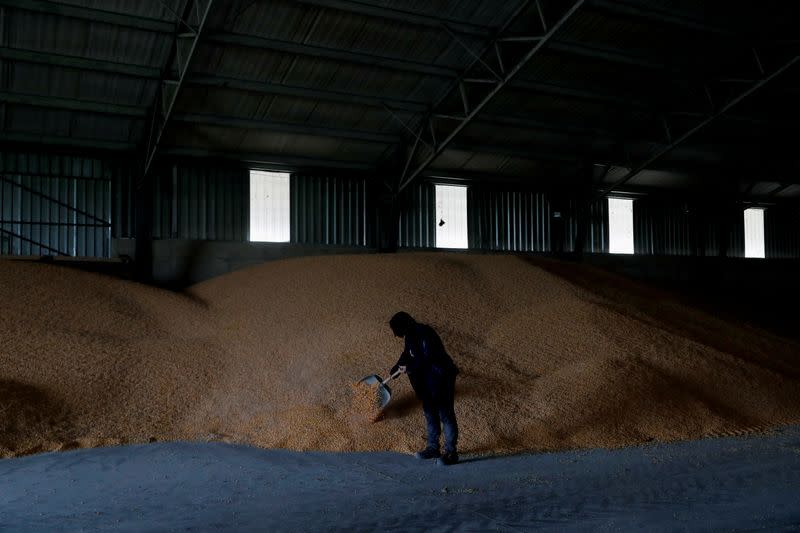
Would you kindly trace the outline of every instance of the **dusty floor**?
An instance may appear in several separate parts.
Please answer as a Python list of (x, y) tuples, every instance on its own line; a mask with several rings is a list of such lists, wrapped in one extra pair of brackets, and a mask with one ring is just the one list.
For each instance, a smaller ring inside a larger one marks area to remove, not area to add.
[(166, 443), (68, 452), (0, 460), (0, 530), (17, 532), (101, 530), (128, 531), (521, 531), (797, 531), (800, 527), (800, 427), (789, 428), (776, 434), (653, 445), (616, 450), (591, 450), (505, 457), (475, 457), (450, 468), (395, 453), (332, 453), (267, 450), (216, 443)]
[(461, 427), (461, 451), (470, 454), (619, 446), (762, 430), (800, 420), (800, 349), (797, 344), (746, 325), (730, 323), (681, 304), (667, 294), (589, 268), (547, 260), (531, 261), (516, 257), (456, 254), (404, 254), (317, 257), (273, 262), (208, 281), (179, 294), (95, 274), (27, 262), (0, 261), (0, 454), (6, 456), (76, 447), (169, 440), (220, 440), (264, 447), (340, 451), (387, 450), (409, 452), (424, 446), (424, 423), (406, 378), (393, 382), (394, 397), (382, 420), (371, 425), (352, 413), (351, 385), (366, 374), (386, 374), (401, 352), (402, 342), (392, 336), (386, 321), (401, 309), (436, 327), (461, 371), (457, 387), (456, 409)]

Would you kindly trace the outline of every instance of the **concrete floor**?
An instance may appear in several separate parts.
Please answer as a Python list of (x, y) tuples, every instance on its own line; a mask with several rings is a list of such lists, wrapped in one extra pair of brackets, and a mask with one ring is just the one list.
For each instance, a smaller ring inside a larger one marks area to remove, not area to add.
[(792, 427), (765, 436), (717, 439), (615, 450), (598, 450), (493, 458), (474, 458), (451, 468), (393, 453), (355, 454), (305, 453), (259, 449), (215, 443), (167, 443), (55, 453), (0, 461), (0, 531), (330, 531), (528, 531), (532, 530), (651, 531), (800, 531), (800, 427)]

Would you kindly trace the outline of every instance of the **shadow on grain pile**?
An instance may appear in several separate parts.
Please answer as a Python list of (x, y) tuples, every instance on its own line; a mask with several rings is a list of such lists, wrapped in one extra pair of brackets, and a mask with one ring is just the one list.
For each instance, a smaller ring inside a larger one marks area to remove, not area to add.
[(402, 254), (304, 258), (267, 263), (193, 286), (183, 295), (118, 279), (45, 265), (0, 261), (0, 378), (6, 386), (0, 409), (28, 414), (0, 424), (0, 453), (6, 456), (62, 448), (164, 440), (223, 440), (260, 446), (338, 451), (375, 450), (413, 451), (424, 445), (424, 426), (419, 406), (405, 378), (393, 383), (394, 399), (378, 423), (369, 423), (352, 410), (351, 385), (366, 373), (386, 374), (403, 347), (389, 332), (386, 320), (400, 308), (437, 328), (462, 371), (457, 386), (456, 408), (462, 431), (461, 450), (466, 453), (503, 453), (583, 447), (612, 447), (760, 430), (799, 421), (798, 344), (691, 309), (665, 293), (587, 267), (545, 260), (533, 262), (511, 256), (448, 254)]

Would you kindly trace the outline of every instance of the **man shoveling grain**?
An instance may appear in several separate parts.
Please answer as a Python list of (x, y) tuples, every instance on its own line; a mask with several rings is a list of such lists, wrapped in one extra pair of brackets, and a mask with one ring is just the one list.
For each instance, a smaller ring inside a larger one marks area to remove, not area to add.
[[(418, 323), (406, 312), (398, 312), (391, 319), (389, 323), (394, 335), (405, 339), (405, 348), (396, 365), (390, 371), (390, 375), (400, 370), (407, 374), (410, 382), (417, 396), (422, 402), (427, 425), (427, 447), (415, 455), (421, 459), (441, 458), (441, 464), (450, 465), (458, 462), (457, 445), (458, 427), (454, 410), (455, 381), (458, 369), (446, 351), (439, 336), (430, 326)], [(444, 454), (440, 455), (440, 446), (441, 426), (443, 426), (445, 437)]]

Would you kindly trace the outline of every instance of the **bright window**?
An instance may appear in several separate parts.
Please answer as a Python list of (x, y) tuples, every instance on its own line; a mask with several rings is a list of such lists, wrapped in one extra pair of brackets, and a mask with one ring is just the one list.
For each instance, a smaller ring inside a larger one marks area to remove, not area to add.
[(257, 171), (250, 171), (250, 241), (257, 242), (288, 242), (290, 238), (290, 177), (288, 173)]
[(609, 222), (609, 253), (624, 254), (634, 254), (633, 220), (633, 200), (620, 198), (608, 198)]
[(464, 249), (468, 248), (467, 209), (467, 188), (462, 186), (436, 185), (435, 190), (436, 212), (436, 248), (449, 248)]
[(745, 257), (750, 258), (765, 258), (764, 225), (764, 208), (749, 208), (744, 210)]

